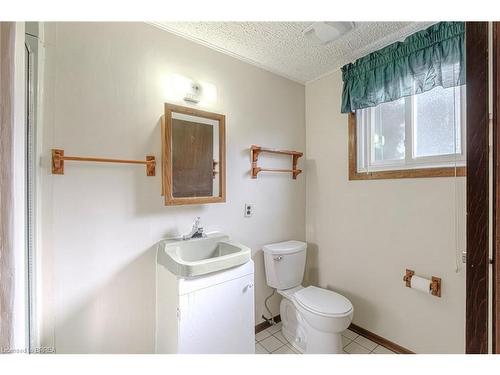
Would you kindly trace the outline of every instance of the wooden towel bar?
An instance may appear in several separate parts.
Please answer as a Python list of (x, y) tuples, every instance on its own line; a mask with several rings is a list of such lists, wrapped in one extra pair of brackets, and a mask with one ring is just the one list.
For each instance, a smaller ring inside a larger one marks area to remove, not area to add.
[(146, 156), (146, 161), (140, 160), (114, 159), (106, 158), (89, 157), (69, 156), (64, 156), (64, 150), (60, 149), (52, 149), (52, 174), (64, 174), (64, 161), (73, 161), (96, 162), (114, 163), (135, 164), (141, 164), (146, 166), (146, 172), (147, 176), (155, 176), (155, 169), (156, 165), (155, 156)]

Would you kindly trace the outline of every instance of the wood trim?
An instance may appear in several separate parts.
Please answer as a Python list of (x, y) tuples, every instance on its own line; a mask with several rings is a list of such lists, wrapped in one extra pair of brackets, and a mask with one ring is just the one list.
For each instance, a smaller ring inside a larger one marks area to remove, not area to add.
[(488, 231), (489, 225), (489, 148), (488, 143), (489, 135), (488, 63), (488, 22), (466, 22), (466, 58), (467, 96), (466, 100), (467, 110), (467, 186), (467, 242), (466, 277), (466, 332), (465, 349), (466, 353), (488, 354), (488, 297), (489, 245)]
[(492, 352), (495, 354), (500, 354), (500, 115), (499, 117), (500, 106), (500, 22), (493, 22), (493, 119), (493, 204), (493, 213), (492, 217), (493, 223), (493, 274), (492, 291), (493, 295), (492, 304)]
[(226, 202), (226, 146), (225, 123), (225, 115), (220, 115), (219, 122), (219, 167), (219, 198), (220, 198), (219, 202)]
[[(266, 321), (260, 323), (255, 326), (255, 334), (256, 334), (272, 326), (272, 324), (271, 324)], [(278, 315), (274, 317), (274, 321), (277, 323), (281, 322), (281, 318), (279, 314)]]
[(167, 177), (165, 173), (167, 167), (166, 162), (167, 164), (166, 157), (166, 147), (164, 146), (164, 142), (167, 142), (166, 136), (165, 123), (165, 116), (161, 116), (161, 142), (162, 146), (161, 155), (161, 175), (162, 179), (161, 184), (161, 196), (165, 196), (166, 184), (166, 179)]
[[(200, 110), (188, 107), (165, 103), (165, 114), (161, 121), (162, 131), (162, 194), (164, 198), (165, 205), (185, 205), (198, 204), (221, 203), (226, 201), (226, 154), (225, 131), (225, 115)], [(172, 112), (201, 117), (219, 121), (219, 196), (213, 197), (191, 197), (177, 198), (173, 197), (172, 166), (171, 154), (172, 140)]]
[(393, 342), (371, 332), (355, 324), (351, 323), (349, 329), (358, 334), (394, 352), (398, 354), (415, 354), (415, 353)]
[[(351, 323), (352, 324), (347, 328), (358, 334), (398, 354), (415, 354), (415, 353), (393, 342), (371, 332), (355, 324)], [(256, 334), (272, 326), (266, 321), (260, 323), (255, 326), (255, 334)], [(281, 318), (279, 314), (274, 317), (275, 322), (277, 323), (281, 322)]]
[(349, 162), (348, 170), (349, 172), (349, 180), (363, 180), (386, 179), (417, 178), (446, 177), (462, 177), (466, 175), (466, 167), (457, 167), (425, 168), (397, 170), (361, 173), (357, 171), (357, 141), (356, 118), (355, 113), (349, 113), (348, 118), (349, 146), (348, 144)]

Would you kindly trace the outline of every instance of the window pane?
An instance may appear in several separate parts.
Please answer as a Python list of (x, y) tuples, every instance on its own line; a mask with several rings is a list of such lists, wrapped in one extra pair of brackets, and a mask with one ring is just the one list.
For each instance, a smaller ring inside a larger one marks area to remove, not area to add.
[(414, 96), (414, 151), (415, 157), (420, 157), (452, 154), (461, 153), (461, 138), (459, 112), (455, 111), (455, 107), (460, 105), (460, 88), (451, 88), (445, 89), (441, 87), (437, 87), (427, 92)]
[(374, 108), (374, 118), (372, 132), (372, 157), (374, 161), (401, 160), (405, 158), (405, 103), (403, 98), (395, 101), (381, 104)]

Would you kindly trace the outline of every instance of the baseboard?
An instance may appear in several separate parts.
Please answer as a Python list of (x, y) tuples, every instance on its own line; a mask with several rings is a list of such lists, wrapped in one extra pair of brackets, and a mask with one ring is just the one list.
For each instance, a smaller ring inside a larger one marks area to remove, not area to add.
[[(265, 321), (261, 323), (260, 323), (255, 326), (255, 333), (258, 333), (270, 327), (273, 324), (271, 324), (266, 321)], [(278, 323), (281, 321), (281, 318), (279, 314), (273, 318), (276, 323)]]
[(386, 348), (398, 354), (415, 354), (415, 353), (393, 342), (386, 339), (367, 330), (363, 328), (351, 323), (349, 329), (358, 334)]
[[(349, 325), (349, 329), (358, 334), (398, 354), (415, 354), (415, 353), (393, 342), (371, 332), (365, 329), (354, 324)], [(264, 322), (260, 323), (255, 326), (255, 333), (258, 333), (270, 327), (272, 325), (265, 320)], [(274, 322), (278, 323), (282, 320), (279, 314), (274, 317)]]

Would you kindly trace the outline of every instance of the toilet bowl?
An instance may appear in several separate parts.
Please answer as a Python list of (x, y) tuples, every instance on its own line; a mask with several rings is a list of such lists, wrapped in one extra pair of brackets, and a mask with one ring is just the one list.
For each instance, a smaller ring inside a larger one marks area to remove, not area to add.
[(353, 306), (349, 300), (336, 292), (313, 286), (303, 287), (301, 284), (305, 267), (306, 243), (298, 241), (288, 241), (267, 245), (263, 247), (265, 264), (267, 284), (272, 287), (277, 289), (278, 293), (283, 297), (280, 306), (280, 312), (283, 334), (288, 341), (301, 352), (308, 353), (342, 353), (342, 346), (341, 333), (350, 325), (353, 315)]

